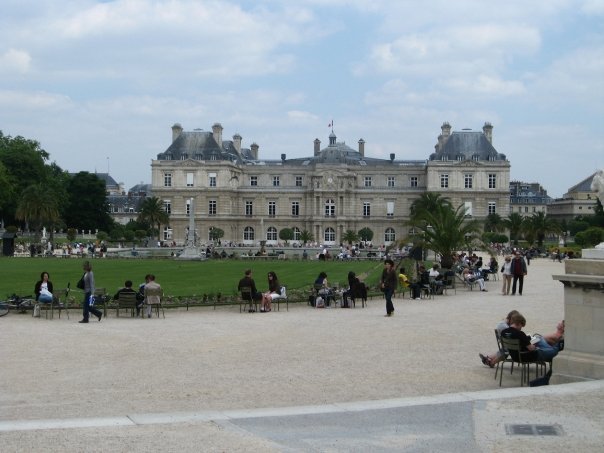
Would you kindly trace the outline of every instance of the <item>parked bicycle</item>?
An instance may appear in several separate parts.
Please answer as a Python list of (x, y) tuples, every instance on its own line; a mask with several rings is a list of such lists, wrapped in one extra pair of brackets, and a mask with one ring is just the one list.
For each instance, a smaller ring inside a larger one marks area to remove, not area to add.
[(11, 310), (16, 310), (20, 313), (25, 313), (29, 310), (32, 310), (35, 304), (35, 300), (33, 299), (31, 295), (25, 296), (20, 296), (13, 294), (5, 301), (0, 301), (0, 317), (5, 316)]

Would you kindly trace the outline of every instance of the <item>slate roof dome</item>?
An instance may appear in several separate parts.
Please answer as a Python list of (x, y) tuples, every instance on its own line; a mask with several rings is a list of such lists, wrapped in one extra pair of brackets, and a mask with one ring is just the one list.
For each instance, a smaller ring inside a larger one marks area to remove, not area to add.
[(438, 143), (435, 147), (436, 152), (430, 155), (430, 160), (472, 160), (477, 161), (486, 160), (491, 161), (506, 160), (506, 156), (497, 152), (492, 143), (492, 132), (493, 126), (489, 123), (485, 123), (482, 131), (474, 131), (470, 129), (463, 129), (459, 131), (450, 132), (451, 126), (445, 122), (441, 128), (443, 132), (441, 136), (439, 136)]

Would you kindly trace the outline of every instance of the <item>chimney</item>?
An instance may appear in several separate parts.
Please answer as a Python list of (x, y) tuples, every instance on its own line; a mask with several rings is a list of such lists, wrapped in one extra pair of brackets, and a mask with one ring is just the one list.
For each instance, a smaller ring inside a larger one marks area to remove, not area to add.
[(234, 146), (239, 154), (241, 152), (241, 148), (242, 136), (237, 133), (233, 136), (233, 140)]
[(314, 141), (314, 156), (318, 156), (320, 153), (320, 148), (321, 142), (317, 137)]
[(183, 129), (180, 123), (175, 123), (172, 127), (172, 142), (174, 142), (182, 132), (184, 130)]
[(483, 128), (483, 132), (488, 141), (492, 144), (492, 133), (493, 127), (491, 123), (487, 122), (485, 122)]
[(223, 128), (220, 123), (216, 123), (212, 126), (213, 136), (214, 140), (218, 143), (219, 147), (222, 147), (222, 132)]
[(362, 158), (363, 156), (364, 158), (364, 151), (365, 141), (361, 138), (358, 142), (358, 151)]
[(255, 142), (253, 143), (252, 143), (250, 147), (252, 155), (254, 160), (258, 160), (258, 154), (259, 144), (258, 146)]

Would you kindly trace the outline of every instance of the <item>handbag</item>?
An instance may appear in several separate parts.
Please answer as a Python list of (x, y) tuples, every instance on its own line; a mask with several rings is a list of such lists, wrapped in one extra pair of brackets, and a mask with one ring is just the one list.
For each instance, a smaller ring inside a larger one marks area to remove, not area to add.
[(84, 279), (85, 273), (84, 273), (81, 278), (77, 283), (76, 285), (78, 289), (85, 289), (85, 284)]

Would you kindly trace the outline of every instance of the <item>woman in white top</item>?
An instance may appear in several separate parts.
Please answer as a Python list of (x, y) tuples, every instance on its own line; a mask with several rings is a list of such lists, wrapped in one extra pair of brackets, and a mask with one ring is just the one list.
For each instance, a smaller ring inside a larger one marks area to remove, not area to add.
[(508, 295), (511, 289), (512, 277), (511, 262), (511, 258), (509, 255), (505, 257), (504, 263), (502, 267), (503, 280), (502, 295)]

